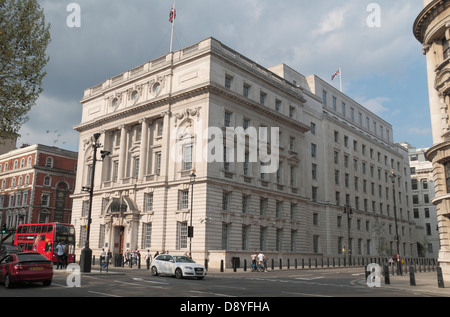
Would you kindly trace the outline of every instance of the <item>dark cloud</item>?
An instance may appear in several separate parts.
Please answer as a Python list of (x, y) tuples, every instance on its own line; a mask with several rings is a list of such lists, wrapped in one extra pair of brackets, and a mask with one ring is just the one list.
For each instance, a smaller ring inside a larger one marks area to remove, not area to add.
[[(180, 49), (211, 36), (267, 68), (284, 62), (305, 75), (316, 74), (326, 80), (340, 67), (342, 68), (344, 89), (351, 97), (378, 103), (376, 109), (383, 109), (381, 116), (389, 122), (389, 113), (401, 111), (412, 99), (428, 103), (426, 86), (410, 72), (413, 68), (425, 76), (425, 59), (421, 54), (420, 44), (416, 41), (412, 33), (412, 23), (423, 7), (422, 1), (399, 0), (395, 1), (383, 0), (377, 1), (381, 9), (381, 28), (370, 28), (366, 22), (370, 12), (366, 8), (372, 1), (350, 0), (343, 1), (269, 0), (178, 0), (175, 27), (174, 50)], [(23, 134), (22, 142), (34, 143), (30, 135), (40, 135), (34, 131), (63, 130), (72, 150), (78, 148), (77, 134), (71, 127), (80, 123), (81, 115), (80, 101), (85, 90), (129, 69), (166, 54), (169, 50), (171, 25), (167, 19), (173, 0), (85, 0), (77, 1), (41, 0), (47, 19), (51, 24), (52, 41), (48, 51), (50, 59), (44, 84), (45, 91), (30, 115), (30, 120), (22, 130), (31, 133), (27, 136)], [(69, 28), (65, 22), (70, 13), (66, 11), (67, 5), (73, 2), (79, 4), (81, 11), (81, 28)], [(407, 85), (415, 95), (402, 88), (403, 97), (399, 99), (391, 85)], [(401, 133), (409, 129), (402, 126), (394, 126), (394, 132), (403, 140)], [(416, 131), (422, 131), (430, 128), (428, 122), (421, 122)], [(420, 134), (424, 144), (431, 143), (431, 136)], [(395, 124), (408, 125), (407, 118)], [(400, 99), (405, 104), (392, 104)]]

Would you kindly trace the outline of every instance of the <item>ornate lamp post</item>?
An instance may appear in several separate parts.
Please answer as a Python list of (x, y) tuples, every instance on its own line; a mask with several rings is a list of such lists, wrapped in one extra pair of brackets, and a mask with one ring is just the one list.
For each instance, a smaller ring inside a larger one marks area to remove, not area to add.
[(395, 238), (397, 250), (397, 274), (402, 276), (402, 272), (400, 264), (400, 254), (399, 256), (400, 250), (399, 242), (400, 238), (398, 233), (397, 214), (396, 208), (395, 189), (395, 184), (396, 176), (393, 170), (392, 169), (390, 177), (392, 182), (393, 194), (394, 212), (395, 232)]
[(190, 224), (188, 228), (188, 236), (190, 240), (189, 243), (189, 256), (193, 257), (191, 252), (192, 248), (193, 228), (194, 229), (192, 225), (193, 209), (193, 189), (196, 176), (194, 172), (190, 175), (191, 191), (191, 201), (190, 220)]
[(352, 264), (351, 249), (350, 245), (351, 243), (350, 230), (351, 222), (350, 224), (351, 219), (350, 216), (352, 213), (352, 209), (349, 205), (345, 205), (344, 208), (344, 213), (347, 214), (347, 220), (348, 238), (348, 256), (349, 266), (353, 265)]
[[(97, 132), (94, 136), (94, 141), (92, 145), (94, 150), (93, 156), (93, 160), (91, 172), (90, 187), (82, 187), (82, 191), (89, 192), (89, 203), (88, 218), (86, 232), (86, 236), (85, 245), (81, 252), (80, 261), (80, 271), (85, 273), (89, 273), (91, 271), (92, 251), (89, 246), (89, 242), (90, 232), (91, 226), (90, 226), (92, 219), (91, 220), (92, 209), (93, 193), (94, 185), (95, 169), (97, 158), (97, 149), (102, 146), (98, 141), (101, 134)], [(111, 153), (106, 151), (101, 151), (102, 160), (105, 156)]]

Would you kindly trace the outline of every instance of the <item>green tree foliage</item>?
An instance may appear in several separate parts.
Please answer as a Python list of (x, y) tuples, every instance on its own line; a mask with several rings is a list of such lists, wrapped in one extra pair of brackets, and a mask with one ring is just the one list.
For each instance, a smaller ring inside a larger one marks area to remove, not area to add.
[(0, 141), (17, 137), (22, 124), (28, 120), (27, 114), (34, 105), (42, 90), (42, 80), (46, 74), (44, 68), (49, 59), (45, 53), (50, 40), (50, 24), (46, 24), (43, 11), (36, 0), (0, 0)]

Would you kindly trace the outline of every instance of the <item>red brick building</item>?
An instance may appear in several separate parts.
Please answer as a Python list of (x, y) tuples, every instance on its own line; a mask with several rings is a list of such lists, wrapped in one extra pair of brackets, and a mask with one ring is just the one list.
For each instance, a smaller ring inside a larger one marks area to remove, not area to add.
[(71, 223), (72, 201), (70, 197), (75, 186), (76, 170), (78, 153), (54, 147), (37, 144), (11, 151), (0, 156), (0, 224), (6, 224), (8, 228), (15, 228), (18, 224), (27, 223), (62, 222)]

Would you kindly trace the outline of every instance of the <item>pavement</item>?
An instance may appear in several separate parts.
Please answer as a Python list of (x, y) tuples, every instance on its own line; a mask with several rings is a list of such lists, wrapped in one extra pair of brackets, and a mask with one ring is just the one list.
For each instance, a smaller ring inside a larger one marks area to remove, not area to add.
[[(445, 297), (450, 297), (450, 281), (443, 281), (439, 284), (437, 271), (428, 269), (429, 270), (414, 273), (412, 278), (410, 272), (403, 272), (402, 276), (389, 274), (389, 284), (386, 284), (384, 276), (381, 276), (380, 287), (387, 288), (396, 289), (404, 291), (409, 291), (425, 295)], [(90, 274), (126, 274), (127, 272), (141, 270), (146, 270), (146, 266), (142, 266), (140, 269), (136, 266), (132, 268), (126, 267), (115, 267), (111, 266), (108, 271), (104, 270), (100, 271), (97, 266), (93, 266)], [(207, 273), (218, 275), (222, 274), (227, 275), (232, 274), (249, 273), (249, 270), (243, 272), (243, 269), (239, 269), (235, 272), (231, 269), (225, 269), (223, 273), (218, 269), (209, 269)], [(364, 277), (359, 277), (361, 278), (356, 282), (361, 285), (368, 285)], [(269, 269), (269, 272), (274, 271), (278, 271), (279, 269), (273, 270)], [(285, 271), (290, 269), (281, 269)], [(308, 270), (315, 270), (312, 268)]]
[(415, 285), (411, 285), (411, 280), (410, 273), (407, 273), (400, 276), (394, 276), (390, 275), (390, 284), (385, 284), (383, 276), (381, 279), (381, 287), (418, 292), (435, 296), (450, 297), (450, 281), (443, 281), (444, 287), (439, 287), (437, 272), (431, 272), (417, 272), (414, 274), (413, 283), (415, 280)]

